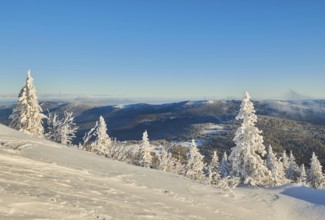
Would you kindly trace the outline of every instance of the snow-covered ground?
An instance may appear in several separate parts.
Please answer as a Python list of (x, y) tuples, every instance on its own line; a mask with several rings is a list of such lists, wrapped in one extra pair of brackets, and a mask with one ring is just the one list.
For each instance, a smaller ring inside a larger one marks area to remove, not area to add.
[(225, 133), (227, 132), (224, 126), (219, 124), (209, 124), (205, 129), (203, 132), (204, 135), (213, 135)]
[(258, 219), (309, 219), (324, 219), (325, 213), (325, 191), (309, 189), (298, 185), (288, 185), (272, 189), (252, 188), (239, 188), (229, 192), (222, 192), (214, 187), (200, 184), (175, 175), (155, 170), (133, 166), (101, 157), (91, 153), (73, 149), (16, 132), (0, 124), (0, 219), (126, 219), (187, 219), (247, 219), (251, 220)]
[[(172, 144), (178, 145), (180, 146), (189, 148), (192, 147), (192, 140), (187, 140), (189, 141), (172, 141)], [(195, 139), (195, 143), (197, 146), (198, 147), (202, 147), (204, 144), (205, 140), (201, 139)]]

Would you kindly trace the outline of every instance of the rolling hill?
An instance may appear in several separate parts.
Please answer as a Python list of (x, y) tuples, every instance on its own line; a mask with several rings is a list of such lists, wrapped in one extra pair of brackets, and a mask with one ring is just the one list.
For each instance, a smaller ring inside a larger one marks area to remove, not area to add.
[(315, 190), (292, 184), (276, 188), (265, 189), (261, 188), (238, 188), (228, 192), (221, 191), (212, 186), (203, 185), (181, 177), (160, 171), (138, 167), (111, 160), (92, 153), (70, 148), (17, 132), (0, 124), (0, 218), (16, 220), (25, 219), (154, 219), (248, 219), (276, 219), (291, 220), (309, 219), (320, 220), (325, 215), (324, 190)]

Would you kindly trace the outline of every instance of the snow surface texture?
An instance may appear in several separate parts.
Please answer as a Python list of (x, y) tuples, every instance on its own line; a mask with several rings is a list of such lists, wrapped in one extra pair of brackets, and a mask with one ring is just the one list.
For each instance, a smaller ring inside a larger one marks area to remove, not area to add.
[(293, 184), (271, 189), (253, 188), (238, 188), (228, 192), (222, 192), (212, 186), (203, 185), (179, 176), (156, 170), (129, 165), (102, 157), (90, 152), (81, 151), (50, 142), (17, 132), (4, 126), (0, 125), (0, 219), (92, 219), (187, 219), (247, 219), (251, 220), (258, 219), (309, 219), (324, 219), (325, 213), (325, 191), (312, 189)]

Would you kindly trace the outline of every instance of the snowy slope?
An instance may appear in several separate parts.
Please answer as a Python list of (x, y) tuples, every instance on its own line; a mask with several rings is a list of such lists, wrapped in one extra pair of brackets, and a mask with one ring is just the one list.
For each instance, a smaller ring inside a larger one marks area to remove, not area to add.
[(19, 133), (4, 126), (0, 125), (0, 219), (132, 219), (251, 219), (324, 219), (325, 213), (325, 191), (308, 189), (297, 185), (289, 185), (273, 189), (264, 189), (242, 188), (236, 189), (231, 192), (222, 192), (213, 187), (199, 184), (181, 177), (159, 171), (137, 167), (104, 158), (91, 153), (73, 149)]

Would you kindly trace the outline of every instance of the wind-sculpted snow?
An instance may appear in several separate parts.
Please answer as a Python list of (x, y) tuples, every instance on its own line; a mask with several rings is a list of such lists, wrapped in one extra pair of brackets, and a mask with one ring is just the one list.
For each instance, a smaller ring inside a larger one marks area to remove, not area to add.
[[(301, 198), (299, 190), (295, 191), (298, 185), (289, 185), (285, 187), (272, 189), (252, 188), (240, 188), (226, 192), (220, 191), (214, 187), (200, 184), (182, 177), (152, 169), (133, 166), (105, 158), (92, 153), (66, 147), (20, 133), (0, 125), (0, 219), (24, 220), (29, 219), (128, 219), (187, 219), (247, 219), (251, 220), (258, 219), (321, 219), (325, 214), (325, 204)], [(315, 192), (324, 192), (305, 188), (303, 193), (312, 197)], [(292, 189), (293, 193), (288, 193)]]

